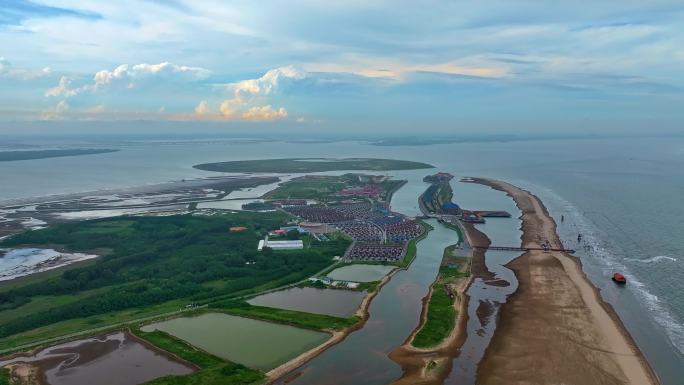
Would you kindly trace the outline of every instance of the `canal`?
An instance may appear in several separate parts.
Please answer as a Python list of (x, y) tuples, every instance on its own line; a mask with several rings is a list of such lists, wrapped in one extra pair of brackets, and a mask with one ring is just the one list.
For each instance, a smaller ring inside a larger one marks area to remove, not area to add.
[[(408, 270), (397, 272), (371, 303), (369, 319), (365, 327), (284, 378), (288, 384), (306, 385), (363, 384), (373, 385), (388, 384), (402, 375), (401, 368), (388, 357), (389, 353), (403, 342), (418, 324), (421, 310), (421, 302), (435, 278), (441, 261), (444, 248), (457, 242), (458, 238), (455, 232), (430, 219), (428, 223), (434, 227), (425, 239), (418, 243), (416, 258)], [(496, 286), (479, 279), (475, 280), (467, 292), (471, 297), (466, 341), (453, 363), (453, 368), (447, 383), (473, 383), (477, 365), (494, 332), (499, 307), (517, 287), (515, 276), (504, 265), (519, 254), (510, 252), (488, 252), (486, 259), (487, 267), (495, 276)], [(513, 214), (513, 218), (493, 218), (477, 228), (489, 235), (493, 244), (520, 245), (519, 212), (511, 200), (502, 193), (483, 186), (453, 182), (454, 198), (462, 207), (470, 209), (507, 210)], [(408, 172), (398, 176), (409, 179), (409, 183), (395, 194), (392, 206), (394, 210), (411, 215), (417, 215), (417, 198), (427, 186), (421, 180), (424, 173)], [(507, 281), (508, 285), (502, 285), (501, 280)]]

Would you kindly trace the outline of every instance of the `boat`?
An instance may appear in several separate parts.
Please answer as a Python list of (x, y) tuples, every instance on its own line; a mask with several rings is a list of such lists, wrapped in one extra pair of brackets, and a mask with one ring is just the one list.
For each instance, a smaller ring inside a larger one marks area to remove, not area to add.
[(626, 284), (626, 279), (623, 274), (616, 272), (615, 274), (614, 272), (612, 279), (615, 283), (620, 284)]

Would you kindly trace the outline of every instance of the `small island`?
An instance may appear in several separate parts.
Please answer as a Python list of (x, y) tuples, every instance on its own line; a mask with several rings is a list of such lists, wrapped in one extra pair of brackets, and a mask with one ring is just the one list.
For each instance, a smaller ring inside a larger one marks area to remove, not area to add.
[(225, 172), (256, 173), (304, 173), (334, 171), (345, 171), (360, 170), (379, 171), (424, 169), (435, 168), (432, 165), (420, 162), (388, 159), (362, 158), (284, 158), (280, 159), (272, 159), (233, 161), (199, 164), (192, 167), (203, 171)]
[(7, 161), (18, 161), (25, 160), (42, 159), (58, 157), (74, 156), (98, 154), (108, 153), (120, 151), (117, 149), (55, 149), (53, 150), (29, 150), (7, 151), (0, 151), (0, 162)]

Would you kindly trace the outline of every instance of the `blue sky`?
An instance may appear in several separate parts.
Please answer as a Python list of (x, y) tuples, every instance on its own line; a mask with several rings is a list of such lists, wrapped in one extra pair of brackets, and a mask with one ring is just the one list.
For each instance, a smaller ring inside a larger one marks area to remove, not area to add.
[(67, 120), (153, 120), (158, 121), (264, 122), (343, 127), (391, 126), (398, 121), (405, 126), (424, 125), (447, 132), (471, 129), (495, 130), (528, 128), (541, 131), (600, 131), (679, 130), (684, 120), (684, 5), (681, 1), (521, 1), (517, 0), (465, 2), (443, 1), (246, 1), (124, 0), (110, 1), (48, 0), (40, 1), (4, 0), (0, 13), (0, 121)]

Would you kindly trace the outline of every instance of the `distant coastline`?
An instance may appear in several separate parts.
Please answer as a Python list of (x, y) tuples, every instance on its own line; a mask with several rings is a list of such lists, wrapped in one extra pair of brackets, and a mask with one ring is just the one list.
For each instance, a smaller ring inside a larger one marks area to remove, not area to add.
[(0, 162), (16, 161), (40, 159), (52, 158), (59, 157), (78, 156), (98, 154), (117, 152), (120, 149), (55, 149), (53, 150), (29, 150), (7, 151), (0, 151)]
[(435, 168), (432, 165), (420, 162), (388, 159), (364, 158), (283, 158), (278, 159), (244, 160), (209, 163), (194, 165), (193, 168), (206, 171), (245, 173), (306, 173), (332, 171), (379, 171), (402, 170), (424, 169)]

